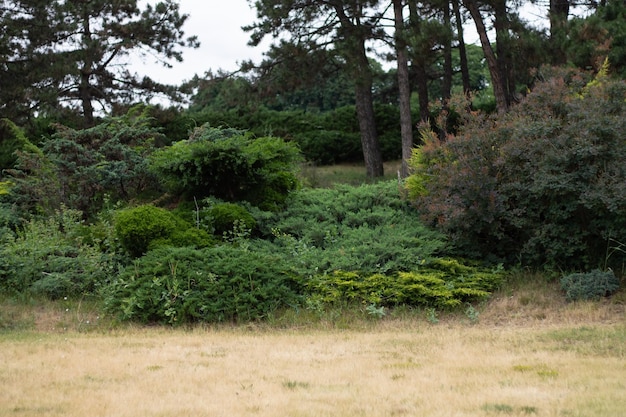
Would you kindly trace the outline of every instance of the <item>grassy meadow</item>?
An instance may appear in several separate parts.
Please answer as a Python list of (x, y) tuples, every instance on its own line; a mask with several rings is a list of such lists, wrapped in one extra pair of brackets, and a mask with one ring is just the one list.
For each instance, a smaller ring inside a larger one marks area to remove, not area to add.
[(428, 311), (399, 309), (379, 318), (347, 310), (325, 315), (281, 314), (262, 324), (183, 328), (123, 326), (99, 315), (98, 305), (84, 301), (43, 302), (2, 300), (0, 307), (0, 382), (0, 416), (429, 416), (620, 416), (626, 408), (626, 324), (623, 292), (600, 302), (565, 303), (555, 284), (540, 277), (521, 276), (505, 285), (491, 300), (471, 311), (435, 315)]

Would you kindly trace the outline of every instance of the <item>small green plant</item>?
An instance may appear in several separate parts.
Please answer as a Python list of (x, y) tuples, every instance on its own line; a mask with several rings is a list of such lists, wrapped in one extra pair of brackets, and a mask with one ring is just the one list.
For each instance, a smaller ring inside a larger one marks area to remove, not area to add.
[(436, 308), (428, 308), (426, 311), (426, 317), (427, 321), (431, 324), (436, 324), (440, 321), (439, 320)]
[(480, 313), (476, 308), (470, 304), (468, 304), (466, 309), (465, 310), (465, 316), (469, 319), (470, 323), (474, 324), (478, 322), (479, 321)]
[(284, 381), (282, 385), (283, 385), (286, 389), (293, 390), (300, 388), (304, 389), (309, 388), (310, 384), (309, 383), (291, 380), (287, 381)]
[(377, 319), (381, 319), (386, 316), (386, 311), (384, 306), (378, 307), (374, 304), (369, 304), (365, 309), (368, 315)]
[(490, 404), (484, 404), (482, 407), (483, 410), (490, 413), (494, 413), (501, 414), (499, 413), (508, 414), (512, 414), (514, 411), (514, 407), (511, 406), (507, 404), (499, 403), (494, 404), (488, 403)]
[(586, 273), (576, 273), (563, 276), (561, 280), (561, 287), (568, 301), (585, 300), (595, 300), (610, 295), (619, 289), (620, 283), (612, 270), (604, 271), (596, 270)]

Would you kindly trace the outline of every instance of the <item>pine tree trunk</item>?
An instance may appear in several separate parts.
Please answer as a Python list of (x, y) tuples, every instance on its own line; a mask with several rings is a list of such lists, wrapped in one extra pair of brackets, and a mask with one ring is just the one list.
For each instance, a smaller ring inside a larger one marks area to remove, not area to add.
[(469, 98), (471, 88), (467, 55), (464, 39), (463, 24), (459, 6), (458, 0), (452, 0), (452, 5), (456, 22), (457, 34), (459, 45), (460, 66), (464, 95)]
[[(419, 104), (420, 120), (426, 123), (429, 119), (429, 105), (428, 82), (424, 61), (419, 55), (420, 45), (415, 45), (417, 52), (413, 52), (412, 61), (413, 67), (415, 72)], [(421, 23), (416, 3), (412, 1), (409, 1), (410, 21), (411, 29), (417, 37), (421, 32)]]
[(463, 0), (465, 6), (470, 13), (474, 22), (480, 39), (483, 52), (487, 61), (496, 101), (496, 105), (498, 113), (506, 113), (508, 109), (506, 91), (499, 71), (497, 59), (489, 41), (484, 23), (476, 2), (476, 0)]
[(378, 140), (374, 114), (373, 101), (370, 81), (369, 86), (362, 82), (357, 82), (355, 87), (356, 103), (356, 108), (361, 138), (362, 149), (366, 170), (367, 178), (374, 178), (381, 177), (384, 175), (383, 162)]
[(570, 0), (550, 0), (549, 3), (550, 38), (552, 47), (552, 64), (557, 66), (564, 65), (567, 61), (564, 45), (567, 39), (567, 25), (570, 6)]
[[(452, 80), (453, 75), (452, 60), (452, 36), (448, 39), (443, 46), (444, 58), (444, 71), (442, 83), (442, 98), (444, 102), (444, 106), (448, 107), (448, 102), (451, 96)], [(444, 26), (447, 28), (451, 28), (451, 22), (450, 7), (448, 2), (443, 2)]]
[(395, 23), (395, 36), (397, 56), (397, 72), (399, 91), (400, 124), (401, 130), (402, 154), (402, 164), (400, 176), (405, 179), (409, 174), (408, 160), (412, 157), (413, 139), (410, 100), (411, 91), (410, 90), (408, 60), (406, 44), (404, 37), (404, 28), (403, 7), (402, 0), (393, 0)]

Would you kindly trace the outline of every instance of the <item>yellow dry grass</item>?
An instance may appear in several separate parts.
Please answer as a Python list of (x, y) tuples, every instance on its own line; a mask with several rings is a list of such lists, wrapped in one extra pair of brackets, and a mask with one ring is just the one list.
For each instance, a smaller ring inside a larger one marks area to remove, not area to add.
[(0, 334), (0, 416), (168, 416), (483, 416), (506, 415), (567, 416), (623, 416), (626, 412), (626, 328), (623, 323), (594, 323), (586, 325), (504, 326), (480, 323), (476, 325), (442, 322), (434, 326), (426, 322), (400, 323), (384, 322), (365, 330), (271, 330), (254, 328), (177, 330), (157, 328), (117, 330), (101, 334), (26, 332)]
[(382, 320), (352, 318), (348, 331), (331, 322), (279, 321), (265, 325), (180, 329), (158, 327), (110, 326), (99, 318), (96, 304), (67, 302), (27, 306), (4, 301), (0, 307), (0, 322), (17, 324), (0, 331), (0, 416), (95, 417), (260, 416), (329, 416), (338, 417), (377, 416), (464, 417), (518, 416), (617, 417), (626, 416), (626, 296), (624, 292), (601, 302), (565, 303), (553, 281), (526, 278), (511, 282), (488, 303), (476, 307), (480, 314), (477, 320), (461, 313), (440, 315), (435, 325), (424, 311), (392, 311)]

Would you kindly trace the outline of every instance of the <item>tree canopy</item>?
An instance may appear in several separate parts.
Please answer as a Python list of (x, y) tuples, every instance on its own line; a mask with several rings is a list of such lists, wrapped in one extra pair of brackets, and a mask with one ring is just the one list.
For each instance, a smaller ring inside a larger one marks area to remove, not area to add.
[(141, 93), (148, 96), (159, 93), (175, 97), (178, 93), (177, 89), (131, 71), (129, 57), (134, 54), (153, 59), (160, 65), (170, 66), (172, 61), (182, 61), (181, 47), (199, 47), (197, 37), (184, 37), (183, 26), (188, 16), (180, 13), (178, 3), (172, 0), (164, 0), (154, 5), (148, 4), (140, 10), (137, 0), (106, 1), (102, 0), (78, 1), (3, 0), (0, 6), (0, 20), (6, 29), (0, 37), (0, 78), (3, 86), (0, 97), (2, 115), (16, 120), (31, 115), (34, 109), (40, 114), (52, 113), (58, 105), (80, 108), (86, 126), (93, 125), (95, 116), (99, 110), (108, 111), (114, 104), (133, 101)]

